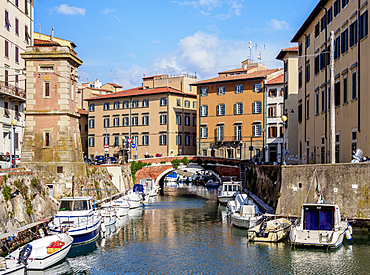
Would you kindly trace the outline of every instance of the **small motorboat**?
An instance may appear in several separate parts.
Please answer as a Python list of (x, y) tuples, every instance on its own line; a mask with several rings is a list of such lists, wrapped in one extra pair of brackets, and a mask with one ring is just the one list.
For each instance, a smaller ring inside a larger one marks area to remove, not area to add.
[(100, 211), (101, 216), (105, 227), (111, 226), (112, 225), (116, 223), (117, 212), (116, 211), (114, 207), (103, 207)]
[(244, 204), (240, 206), (240, 210), (235, 212), (236, 213), (231, 214), (231, 221), (232, 225), (240, 228), (249, 229), (252, 227), (254, 227), (256, 223), (262, 216), (259, 211), (258, 207), (254, 204), (250, 203), (252, 204)]
[(205, 185), (208, 189), (217, 188), (218, 188), (219, 184), (220, 183), (213, 181), (211, 178), (210, 181), (209, 179)]
[(305, 246), (327, 248), (333, 248), (335, 249), (341, 246), (345, 235), (350, 241), (352, 233), (352, 228), (346, 220), (341, 220), (340, 210), (337, 204), (325, 204), (322, 200), (318, 200), (318, 203), (306, 203), (302, 205), (301, 219), (297, 221), (297, 224), (293, 225), (290, 232), (290, 239), (292, 246)]
[(0, 266), (0, 275), (22, 275), (26, 274), (26, 265), (27, 259), (31, 253), (32, 251), (32, 246), (30, 245), (25, 245), (18, 253), (18, 257), (13, 259), (15, 260), (11, 262), (8, 261), (4, 258), (0, 258), (1, 259)]
[(63, 197), (60, 202), (60, 207), (57, 213), (48, 225), (48, 234), (56, 234), (68, 232), (73, 238), (73, 244), (81, 244), (93, 241), (98, 238), (101, 227), (101, 215), (95, 209), (93, 206), (91, 197)]
[(10, 268), (0, 269), (0, 275), (22, 275), (26, 274), (25, 271), (25, 264), (16, 264), (15, 266)]
[[(31, 246), (31, 251), (27, 258), (26, 270), (42, 270), (47, 268), (59, 262), (65, 258), (69, 251), (71, 247), (73, 242), (73, 238), (67, 234), (63, 233), (49, 236), (32, 241), (26, 246)], [(7, 267), (14, 267), (18, 264), (18, 260), (24, 249), (24, 246), (5, 257)]]
[(256, 224), (256, 225), (248, 230), (248, 240), (256, 242), (278, 242), (288, 236), (291, 225), (290, 221), (284, 218), (279, 218), (275, 219), (275, 215), (271, 215), (265, 214)]
[(241, 190), (241, 182), (238, 182), (230, 181), (228, 182), (223, 182), (220, 186), (218, 190), (217, 197), (219, 203), (225, 205), (226, 205), (228, 201), (232, 200)]
[(121, 217), (127, 215), (128, 215), (128, 213), (130, 205), (128, 201), (123, 199), (116, 199), (116, 200), (105, 203), (101, 206), (102, 209), (107, 208), (113, 207), (115, 209), (117, 217)]
[(129, 193), (121, 198), (121, 199), (126, 200), (129, 204), (129, 209), (133, 209), (137, 208), (141, 206), (142, 198), (143, 197), (131, 191), (129, 191)]
[(249, 200), (247, 194), (243, 193), (241, 193), (236, 195), (234, 200), (231, 200), (227, 202), (226, 212), (228, 216), (230, 216), (236, 212), (240, 212), (240, 207), (245, 204), (247, 205), (249, 204)]

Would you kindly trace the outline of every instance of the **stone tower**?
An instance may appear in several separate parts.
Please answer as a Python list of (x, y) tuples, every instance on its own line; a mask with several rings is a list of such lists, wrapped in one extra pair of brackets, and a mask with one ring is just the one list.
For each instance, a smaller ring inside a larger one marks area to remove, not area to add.
[(56, 41), (35, 39), (33, 47), (27, 47), (27, 51), (21, 55), (26, 62), (26, 117), (24, 138), (20, 165), (37, 172), (47, 185), (53, 189), (54, 197), (59, 199), (63, 194), (70, 193), (73, 176), (77, 179), (86, 176), (86, 172), (83, 157), (78, 119), (79, 119), (77, 98), (78, 68), (82, 63), (74, 50), (73, 42), (61, 44)]

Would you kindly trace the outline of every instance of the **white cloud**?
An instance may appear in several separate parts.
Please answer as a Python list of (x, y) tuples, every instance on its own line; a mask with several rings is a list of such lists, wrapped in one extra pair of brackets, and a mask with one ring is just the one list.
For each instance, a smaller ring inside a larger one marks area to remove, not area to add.
[(160, 40), (154, 39), (153, 42), (155, 44), (157, 44), (164, 43)]
[(266, 22), (269, 27), (274, 30), (289, 30), (290, 28), (289, 23), (288, 23), (284, 20), (278, 21), (280, 20), (274, 19), (272, 19), (268, 22)]
[(227, 12), (229, 13), (216, 15), (216, 18), (223, 20), (230, 18), (233, 14), (237, 16), (241, 15), (241, 10), (243, 7), (240, 0), (197, 0), (193, 1), (173, 1), (173, 3), (176, 3), (182, 6), (186, 5), (191, 6), (196, 9), (203, 9), (207, 10), (207, 12), (203, 10), (200, 11), (201, 14), (207, 16), (211, 15), (210, 12), (211, 11), (216, 8), (222, 8), (222, 10), (229, 11)]
[(86, 10), (85, 8), (81, 8), (73, 6), (70, 6), (66, 4), (61, 4), (60, 6), (56, 6), (54, 10), (59, 14), (70, 15), (80, 15), (85, 16), (86, 12)]
[(113, 39), (113, 36), (108, 36), (107, 39)]
[(113, 73), (113, 83), (115, 83), (119, 84), (123, 86), (123, 90), (137, 87), (141, 86), (142, 82), (142, 79), (147, 70), (137, 65), (132, 65), (130, 69), (126, 70), (120, 69), (122, 68), (117, 67)]
[(127, 56), (130, 57), (136, 58), (137, 56), (133, 53), (128, 53)]
[(112, 9), (106, 8), (101, 12), (104, 14), (109, 14), (107, 13), (115, 12), (115, 9)]
[(120, 18), (115, 15), (111, 18), (114, 19), (116, 19), (118, 21), (122, 21)]

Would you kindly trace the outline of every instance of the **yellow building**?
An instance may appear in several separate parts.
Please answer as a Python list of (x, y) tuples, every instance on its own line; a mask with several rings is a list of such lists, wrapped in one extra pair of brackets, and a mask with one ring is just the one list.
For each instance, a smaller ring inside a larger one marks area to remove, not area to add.
[(198, 120), (197, 135), (198, 139), (197, 150), (197, 155), (249, 159), (255, 161), (261, 161), (262, 157), (261, 151), (264, 146), (265, 125), (264, 116), (265, 110), (264, 106), (265, 98), (265, 82), (282, 74), (282, 70), (275, 69), (271, 70), (266, 69), (265, 65), (251, 62), (251, 60), (244, 60), (241, 68), (224, 72), (220, 72), (218, 77), (194, 83), (190, 85), (197, 86), (197, 97), (199, 106), (198, 111)]
[[(335, 162), (350, 162), (352, 152), (358, 148), (362, 149), (366, 155), (370, 154), (370, 126), (366, 121), (370, 115), (369, 101), (370, 103), (368, 68), (370, 61), (370, 55), (366, 55), (370, 47), (368, 37), (368, 1), (364, 0), (355, 1), (343, 0), (321, 0), (314, 9), (292, 39), (292, 42), (298, 42), (298, 149), (299, 163), (326, 163), (330, 162), (330, 96), (330, 49), (334, 49), (334, 83), (335, 119), (336, 123), (335, 130), (335, 157)], [(330, 36), (332, 30), (334, 34), (334, 45), (330, 44)]]
[(125, 157), (125, 160), (143, 158), (149, 156), (155, 156), (194, 155), (196, 151), (196, 112), (197, 104), (195, 90), (192, 94), (188, 83), (193, 82), (197, 79), (187, 75), (177, 76), (170, 76), (166, 75), (143, 78), (143, 86), (131, 89), (85, 99), (88, 103), (89, 119), (88, 123), (89, 127), (89, 158), (105, 154), (104, 145), (108, 144), (108, 156)]

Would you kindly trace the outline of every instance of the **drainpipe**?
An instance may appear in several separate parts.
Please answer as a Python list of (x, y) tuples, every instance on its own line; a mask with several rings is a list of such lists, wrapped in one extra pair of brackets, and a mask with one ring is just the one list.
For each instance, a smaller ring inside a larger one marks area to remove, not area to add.
[[(201, 122), (201, 115), (200, 111), (201, 103), (201, 96), (199, 91), (199, 106), (197, 106), (197, 108), (199, 111), (199, 123), (198, 127), (199, 131), (199, 145), (198, 154), (200, 157), (201, 153), (201, 126), (200, 128)], [(198, 85), (197, 87), (197, 95), (198, 93)]]
[[(360, 83), (360, 59), (361, 61), (360, 54), (360, 31), (359, 33), (360, 24), (359, 20), (360, 18), (360, 14), (358, 14), (358, 22), (357, 31), (358, 47), (357, 45), (358, 51), (357, 70), (357, 84), (358, 82), (357, 88), (357, 92), (358, 102), (357, 100), (358, 106), (358, 121), (357, 130), (360, 134), (361, 130), (361, 116), (360, 93), (360, 88), (361, 90)], [(358, 12), (360, 12), (361, 2), (362, 1), (358, 0)]]
[[(167, 156), (170, 156), (170, 150), (169, 152), (170, 146), (169, 148), (170, 140), (170, 130), (169, 123), (170, 125), (170, 120), (169, 105), (170, 105), (169, 98), (169, 94), (167, 91), (167, 141), (166, 139), (167, 145)], [(168, 89), (168, 86), (167, 87)]]
[[(131, 117), (132, 109), (132, 99), (130, 96), (129, 101), (129, 111), (130, 109), (129, 115), (130, 113), (129, 118), (130, 131), (129, 134), (131, 140), (132, 138), (132, 115)], [(130, 151), (130, 157), (132, 161), (132, 150), (130, 149), (133, 149), (129, 147)], [(129, 146), (131, 146), (130, 143)]]

